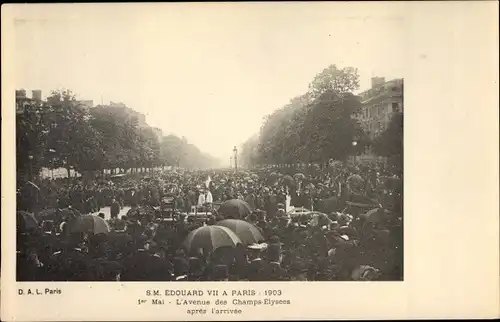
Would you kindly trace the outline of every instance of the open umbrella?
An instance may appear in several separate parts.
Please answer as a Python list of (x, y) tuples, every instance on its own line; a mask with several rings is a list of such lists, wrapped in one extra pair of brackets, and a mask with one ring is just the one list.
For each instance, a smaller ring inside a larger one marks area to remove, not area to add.
[(375, 224), (380, 222), (384, 220), (387, 216), (388, 212), (381, 208), (374, 208), (376, 209), (372, 209), (365, 213), (360, 215), (360, 217), (365, 219), (368, 222)]
[(30, 181), (27, 181), (27, 184), (32, 187), (39, 191), (40, 191), (40, 188), (34, 183)]
[(259, 229), (250, 223), (243, 220), (229, 219), (218, 221), (217, 225), (226, 227), (230, 229), (239, 237), (243, 244), (248, 245), (263, 242), (265, 239)]
[(242, 200), (237, 199), (233, 199), (225, 202), (221, 205), (218, 211), (220, 214), (227, 218), (227, 217), (231, 217), (236, 219), (239, 218), (243, 218), (250, 214), (251, 213), (251, 209), (248, 203)]
[(68, 207), (68, 208), (59, 209), (58, 212), (59, 213), (60, 213), (62, 217), (65, 217), (74, 218), (82, 216), (82, 214), (76, 209)]
[(312, 190), (315, 189), (315, 185), (312, 183), (308, 183), (310, 184), (307, 184), (305, 188), (308, 189)]
[(40, 221), (47, 220), (53, 220), (58, 219), (61, 215), (58, 209), (52, 208), (47, 208), (49, 209), (44, 209), (37, 213), (35, 213), (35, 218)]
[(251, 175), (252, 179), (257, 180), (259, 179), (259, 176), (257, 174), (253, 174)]
[(69, 223), (69, 232), (77, 232), (90, 233), (95, 235), (100, 234), (109, 234), (110, 229), (106, 221), (100, 217), (95, 215), (85, 215), (72, 219)]
[(348, 190), (351, 192), (358, 194), (362, 194), (365, 185), (364, 180), (360, 175), (354, 174), (347, 178)]
[(34, 214), (23, 211), (17, 211), (16, 226), (18, 232), (23, 233), (32, 233), (38, 231), (38, 222), (34, 215)]
[(292, 177), (296, 180), (303, 180), (307, 177), (302, 173), (297, 173)]
[(233, 247), (242, 242), (232, 230), (226, 227), (215, 225), (210, 226), (204, 226), (190, 232), (184, 241), (183, 246), (188, 253), (197, 254), (199, 249), (203, 249), (203, 253), (206, 254), (211, 253), (217, 249), (223, 247)]

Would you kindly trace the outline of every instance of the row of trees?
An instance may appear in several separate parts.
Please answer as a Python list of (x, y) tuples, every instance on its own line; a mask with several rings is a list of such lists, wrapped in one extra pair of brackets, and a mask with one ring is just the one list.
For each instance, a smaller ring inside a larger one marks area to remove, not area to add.
[[(344, 160), (349, 156), (361, 153), (369, 146), (373, 147), (375, 151), (381, 155), (389, 155), (402, 154), (402, 117), (396, 117), (386, 131), (376, 140), (370, 140), (356, 117), (362, 110), (362, 105), (358, 96), (353, 94), (359, 87), (359, 77), (358, 70), (351, 67), (339, 68), (335, 65), (331, 65), (318, 74), (310, 83), (308, 92), (290, 100), (289, 104), (271, 114), (266, 117), (258, 135), (251, 138), (242, 145), (242, 162), (249, 167), (258, 164), (281, 164), (302, 162), (307, 163), (326, 163), (329, 159)], [(394, 144), (396, 140), (399, 145)]]
[(140, 124), (135, 112), (127, 107), (105, 106), (98, 106), (90, 109), (78, 103), (70, 90), (52, 91), (45, 102), (29, 100), (21, 98), (16, 102), (19, 108), (16, 119), (17, 174), (35, 176), (44, 167), (51, 169), (63, 167), (67, 169), (69, 174), (71, 169), (82, 173), (88, 171), (99, 171), (119, 168), (124, 170), (142, 168), (149, 168), (168, 165), (190, 168), (202, 168), (214, 166), (215, 159), (202, 153), (197, 147), (188, 143), (186, 139), (171, 135), (159, 138), (152, 127)]

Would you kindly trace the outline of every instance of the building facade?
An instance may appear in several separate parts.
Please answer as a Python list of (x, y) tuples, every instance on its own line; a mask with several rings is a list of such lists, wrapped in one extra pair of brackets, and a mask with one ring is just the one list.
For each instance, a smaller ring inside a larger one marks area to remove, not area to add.
[[(373, 139), (380, 135), (383, 131), (387, 129), (392, 117), (396, 113), (403, 113), (403, 103), (404, 79), (394, 79), (386, 82), (384, 77), (373, 77), (371, 80), (371, 88), (359, 94), (362, 104), (362, 112), (357, 117), (368, 136)], [(366, 159), (378, 158), (373, 153), (371, 149), (367, 149), (361, 158)]]
[(16, 103), (16, 113), (23, 113), (25, 106), (26, 106), (32, 102), (32, 99), (28, 98), (26, 92), (26, 90), (22, 89), (18, 89), (20, 90), (16, 90), (16, 99), (15, 97)]
[(137, 119), (137, 123), (139, 127), (142, 127), (147, 126), (145, 115), (127, 107), (124, 103), (120, 102), (113, 102), (111, 101), (109, 105), (110, 107), (115, 108), (120, 108), (124, 109), (129, 116)]
[(403, 112), (403, 79), (395, 79), (386, 82), (384, 78), (380, 77), (372, 77), (372, 86), (370, 89), (359, 94), (363, 105), (362, 112), (358, 117), (358, 119), (362, 125), (365, 131), (370, 137), (372, 139), (378, 136), (387, 128), (394, 113)]

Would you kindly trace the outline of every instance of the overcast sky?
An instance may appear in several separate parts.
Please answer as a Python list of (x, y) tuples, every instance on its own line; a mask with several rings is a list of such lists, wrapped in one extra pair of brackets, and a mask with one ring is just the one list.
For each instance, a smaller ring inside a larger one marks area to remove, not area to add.
[(94, 103), (120, 101), (145, 114), (148, 124), (162, 128), (164, 135), (171, 133), (185, 137), (204, 151), (220, 158), (229, 158), (233, 145), (239, 145), (252, 135), (258, 132), (264, 116), (283, 106), (292, 98), (305, 92), (314, 75), (330, 64), (357, 67), (360, 72), (362, 90), (369, 88), (371, 76), (384, 76), (389, 79), (403, 76), (405, 29), (404, 6), (375, 3), (363, 6), (334, 3), (306, 4), (302, 3), (278, 4), (253, 3), (249, 4), (172, 4), (104, 6), (81, 6), (77, 9), (70, 5), (58, 6), (46, 5), (32, 8), (20, 6), (16, 28), (16, 88), (41, 89), (44, 97), (51, 89), (66, 88), (73, 90), (79, 99), (93, 99)]

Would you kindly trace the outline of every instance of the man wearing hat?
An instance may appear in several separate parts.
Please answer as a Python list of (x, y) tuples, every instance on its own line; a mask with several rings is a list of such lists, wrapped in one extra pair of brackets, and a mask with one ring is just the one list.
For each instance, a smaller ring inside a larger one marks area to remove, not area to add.
[(229, 279), (229, 273), (227, 265), (215, 265), (213, 268), (212, 276), (212, 280), (217, 281), (228, 281)]
[(189, 265), (188, 280), (191, 281), (202, 281), (206, 280), (204, 263), (202, 259), (197, 257), (190, 257), (189, 260)]
[(149, 247), (149, 254), (147, 266), (149, 270), (149, 280), (160, 281), (168, 281), (172, 280), (173, 270), (173, 264), (166, 260), (166, 248), (160, 245), (154, 241), (148, 241)]
[(143, 281), (148, 280), (149, 269), (147, 265), (149, 261), (149, 248), (151, 243), (146, 235), (141, 235), (138, 239), (136, 244), (136, 248), (134, 252), (121, 260), (121, 264), (123, 267), (123, 271), (121, 280), (126, 281)]
[(263, 258), (262, 254), (264, 249), (263, 245), (257, 245), (254, 247), (249, 247), (249, 262), (247, 268), (246, 277), (251, 281), (261, 281), (265, 280), (265, 275), (267, 263)]
[(272, 236), (270, 239), (270, 243), (266, 251), (266, 259), (268, 262), (266, 276), (268, 280), (273, 281), (282, 280), (286, 276), (286, 272), (281, 266), (282, 257), (281, 252), (281, 244), (277, 236)]
[(65, 246), (62, 251), (58, 251), (52, 254), (49, 260), (48, 267), (48, 273), (53, 281), (90, 281), (94, 279), (93, 272), (91, 268), (91, 260), (86, 252), (85, 241), (85, 237), (83, 233), (72, 233), (68, 235), (69, 239), (65, 241)]
[(247, 221), (253, 224), (255, 224), (257, 222), (258, 218), (255, 212), (254, 210), (254, 212), (248, 215), (247, 217)]
[(110, 211), (111, 219), (114, 219), (118, 217), (120, 211), (120, 207), (121, 208), (119, 203), (114, 197), (111, 204)]
[(307, 268), (305, 264), (302, 260), (297, 260), (293, 262), (292, 263), (288, 271), (290, 276), (291, 280), (296, 281), (307, 281), (307, 272), (308, 272)]
[(204, 206), (206, 202), (206, 197), (205, 193), (204, 188), (199, 188), (198, 193), (199, 191), (197, 206), (199, 208)]
[(249, 188), (248, 191), (247, 196), (246, 194), (245, 200), (248, 204), (249, 205), (251, 210), (254, 210), (256, 206), (256, 197), (253, 189), (251, 188)]
[(266, 212), (268, 217), (271, 218), (275, 217), (277, 210), (277, 205), (276, 198), (275, 194), (271, 192), (266, 188), (267, 189), (264, 193), (264, 208)]
[(189, 272), (189, 263), (185, 256), (185, 252), (181, 249), (180, 249), (176, 251), (176, 255), (173, 260), (174, 270), (174, 276), (178, 277), (179, 276), (187, 275)]

